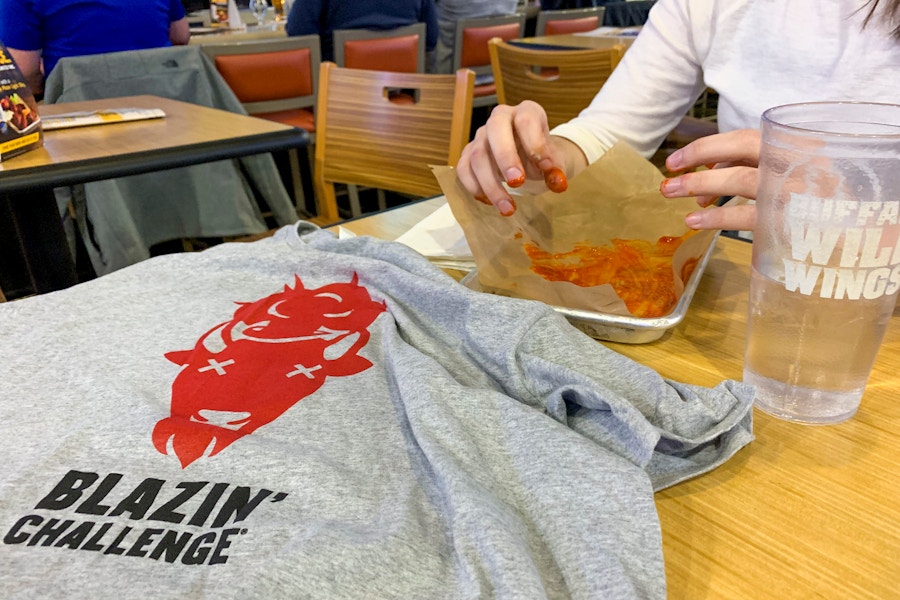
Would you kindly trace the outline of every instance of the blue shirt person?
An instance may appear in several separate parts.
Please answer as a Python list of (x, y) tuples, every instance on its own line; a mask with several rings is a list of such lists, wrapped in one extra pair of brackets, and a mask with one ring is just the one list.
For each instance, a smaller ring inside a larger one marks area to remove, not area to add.
[(45, 78), (61, 58), (110, 52), (143, 49), (188, 43), (190, 36), (189, 27), (181, 0), (0, 0), (0, 39), (7, 47), (35, 94), (40, 95)]
[(422, 22), (426, 24), (426, 51), (432, 51), (436, 47), (438, 36), (437, 16), (433, 0), (368, 0), (364, 1), (318, 0), (295, 0), (291, 6), (286, 27), (287, 34), (291, 36), (318, 34), (320, 38), (322, 60), (334, 60), (332, 33), (337, 29), (372, 29), (379, 30), (390, 29)]

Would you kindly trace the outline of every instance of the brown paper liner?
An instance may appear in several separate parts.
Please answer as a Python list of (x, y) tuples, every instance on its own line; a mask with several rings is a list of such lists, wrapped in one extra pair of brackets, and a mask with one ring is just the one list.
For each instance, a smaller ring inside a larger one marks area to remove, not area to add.
[[(518, 208), (512, 216), (504, 217), (492, 206), (476, 201), (460, 183), (453, 167), (433, 167), (434, 171), (454, 215), (465, 234), (476, 264), (479, 283), (483, 289), (560, 306), (618, 315), (661, 316), (631, 313), (612, 284), (580, 286), (568, 281), (551, 281), (535, 272), (535, 264), (526, 251), (530, 247), (556, 256), (578, 249), (612, 249), (615, 240), (644, 241), (654, 246), (661, 237), (679, 238), (691, 233), (677, 249), (671, 259), (671, 293), (674, 300), (666, 311), (670, 313), (684, 287), (682, 272), (685, 263), (698, 261), (715, 238), (714, 231), (691, 232), (684, 223), (684, 215), (698, 208), (693, 198), (667, 199), (658, 190), (663, 177), (658, 169), (629, 146), (620, 142), (569, 182), (567, 192), (530, 194), (512, 191)], [(644, 293), (627, 289), (620, 279), (615, 281), (634, 307), (634, 298)]]

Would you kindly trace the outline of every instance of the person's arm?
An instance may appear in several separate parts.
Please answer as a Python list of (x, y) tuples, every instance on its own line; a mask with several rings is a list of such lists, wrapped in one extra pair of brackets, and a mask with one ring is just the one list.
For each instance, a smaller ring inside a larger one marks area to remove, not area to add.
[(422, 0), (422, 10), (421, 21), (425, 23), (426, 27), (426, 50), (431, 51), (435, 49), (437, 45), (439, 35), (439, 31), (436, 7), (433, 0)]
[(170, 0), (168, 15), (169, 24), (169, 40), (174, 45), (185, 45), (189, 43), (190, 37), (190, 29), (186, 14), (181, 0)]
[(705, 88), (702, 66), (713, 27), (712, 7), (715, 3), (708, 0), (659, 0), (651, 11), (647, 22), (612, 74), (592, 102), (578, 117), (554, 129), (553, 133), (570, 139), (581, 147), (590, 162), (594, 162), (617, 141), (624, 141), (649, 159), (668, 133), (673, 130)]
[(5, 45), (11, 57), (15, 62), (35, 96), (40, 97), (43, 93), (42, 45), (43, 39), (42, 34), (43, 28), (41, 15), (35, 10), (35, 6), (30, 2), (15, 2), (15, 0), (0, 0), (0, 39)]
[(493, 110), (486, 124), (464, 150), (457, 167), (457, 173), (461, 182), (475, 197), (495, 205), (502, 214), (511, 214), (515, 209), (510, 196), (502, 184), (518, 188), (526, 179), (539, 181), (554, 168), (562, 168), (568, 177), (573, 177), (585, 166), (598, 158), (619, 139), (624, 140), (648, 157), (654, 152), (663, 138), (685, 114), (704, 86), (698, 53), (704, 29), (709, 29), (710, 2), (699, 0), (660, 0), (652, 11), (647, 25), (592, 103), (580, 116), (549, 132), (545, 111), (535, 103), (526, 101), (515, 107), (499, 106)]
[[(689, 173), (664, 180), (660, 188), (663, 195), (670, 198), (696, 196), (698, 205), (706, 207), (722, 196), (740, 196), (750, 199), (756, 199), (758, 180), (758, 166), (761, 141), (759, 131), (750, 128), (701, 138), (676, 151), (667, 158), (666, 167), (674, 172), (706, 165), (714, 168)], [(688, 214), (685, 220), (686, 224), (693, 229), (753, 230), (755, 222), (755, 208), (752, 204), (732, 207), (714, 207)]]
[(169, 38), (173, 45), (185, 45), (189, 43), (190, 39), (190, 29), (188, 21), (186, 17), (170, 23)]
[(29, 87), (34, 95), (39, 98), (43, 95), (43, 76), (41, 64), (41, 52), (38, 50), (20, 50), (12, 48), (7, 48), (12, 58), (22, 73)]

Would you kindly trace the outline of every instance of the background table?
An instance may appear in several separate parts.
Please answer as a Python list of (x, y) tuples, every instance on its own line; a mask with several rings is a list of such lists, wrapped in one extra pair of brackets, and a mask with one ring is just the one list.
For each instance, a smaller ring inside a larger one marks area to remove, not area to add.
[[(900, 363), (900, 311), (896, 309), (858, 414), (846, 423), (828, 426), (808, 426), (781, 421), (755, 409), (755, 440), (719, 469), (655, 494), (660, 518), (670, 599), (693, 599), (900, 598), (900, 385), (896, 382)], [(749, 283), (750, 243), (721, 236), (684, 321), (656, 342), (638, 345), (603, 343), (674, 380), (712, 387), (726, 378), (741, 380)], [(358, 235), (395, 239), (443, 203), (435, 199), (341, 224)]]
[(515, 39), (513, 43), (525, 45), (530, 45), (561, 49), (605, 49), (618, 44), (624, 44), (627, 48), (631, 46), (636, 36), (632, 35), (611, 35), (573, 34), (562, 34), (526, 37)]
[(308, 143), (310, 137), (304, 130), (257, 118), (153, 96), (134, 96), (91, 101), (42, 105), (41, 116), (108, 108), (159, 108), (165, 111), (166, 118), (68, 129), (45, 132), (44, 146), (0, 163), (0, 199), (15, 224), (35, 292), (40, 293), (63, 288), (76, 283), (74, 266), (62, 228), (52, 188), (57, 187), (143, 173), (302, 146)]
[(267, 39), (279, 39), (287, 37), (284, 27), (285, 21), (272, 22), (270, 14), (269, 22), (261, 26), (249, 25), (243, 30), (224, 29), (216, 32), (208, 32), (205, 28), (199, 32), (193, 31), (189, 43), (193, 45), (200, 45), (210, 43), (236, 43)]

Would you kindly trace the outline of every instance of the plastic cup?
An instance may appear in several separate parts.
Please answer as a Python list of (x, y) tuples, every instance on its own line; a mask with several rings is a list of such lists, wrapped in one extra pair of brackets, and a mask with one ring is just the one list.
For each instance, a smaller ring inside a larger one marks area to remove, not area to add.
[(856, 414), (900, 289), (900, 105), (846, 102), (823, 102), (780, 106), (768, 110), (762, 116), (762, 135), (743, 381), (756, 385), (756, 407), (777, 417), (802, 423), (827, 424), (844, 421)]

